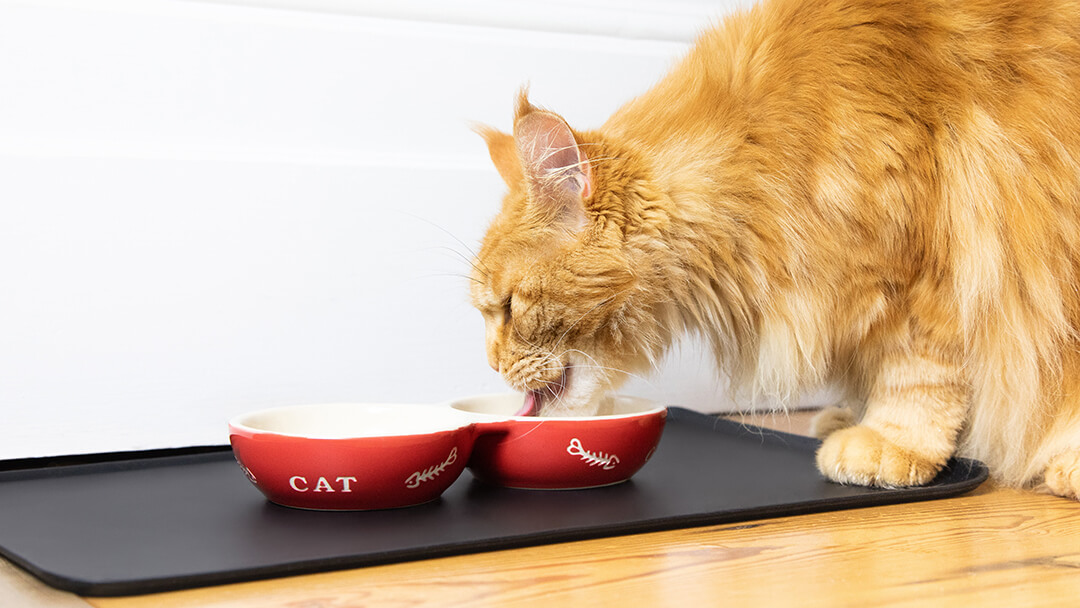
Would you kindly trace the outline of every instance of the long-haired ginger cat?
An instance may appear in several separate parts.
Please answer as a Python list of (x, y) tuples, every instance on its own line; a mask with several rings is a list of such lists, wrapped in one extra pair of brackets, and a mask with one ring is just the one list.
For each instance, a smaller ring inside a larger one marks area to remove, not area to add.
[(706, 338), (735, 386), (782, 397), (830, 382), (847, 388), (856, 407), (828, 415), (817, 465), (828, 478), (839, 482), (892, 487), (928, 483), (955, 452), (987, 462), (999, 482), (1019, 486), (1041, 484), (1056, 494), (1078, 498), (1080, 486), (1080, 5), (1060, 0), (769, 0), (705, 33), (684, 59), (649, 92), (625, 105), (597, 130), (575, 130), (554, 112), (537, 108), (522, 94), (517, 101), (512, 135), (481, 128), (508, 193), (476, 256), (472, 297), (485, 319), (488, 360), (512, 386), (525, 390), (533, 414), (594, 414), (601, 397), (632, 373), (647, 372), (678, 337), (691, 332)]

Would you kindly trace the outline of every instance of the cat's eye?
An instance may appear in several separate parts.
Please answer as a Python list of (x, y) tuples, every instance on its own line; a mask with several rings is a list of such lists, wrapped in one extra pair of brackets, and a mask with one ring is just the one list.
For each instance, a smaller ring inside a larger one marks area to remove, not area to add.
[(503, 308), (503, 320), (505, 324), (510, 324), (512, 317), (511, 307), (512, 303), (512, 296), (508, 296), (504, 303)]

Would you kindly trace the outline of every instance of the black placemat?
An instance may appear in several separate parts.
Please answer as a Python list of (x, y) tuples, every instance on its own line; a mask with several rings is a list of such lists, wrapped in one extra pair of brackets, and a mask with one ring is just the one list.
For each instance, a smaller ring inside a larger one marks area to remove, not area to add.
[(118, 455), (97, 463), (31, 468), (21, 462), (0, 473), (0, 553), (52, 586), (86, 595), (127, 595), (563, 541), (954, 496), (976, 488), (986, 477), (986, 467), (976, 461), (956, 460), (929, 486), (902, 490), (874, 490), (824, 482), (812, 464), (817, 440), (760, 429), (678, 408), (671, 408), (667, 428), (654, 458), (630, 482), (606, 488), (571, 491), (512, 490), (483, 484), (466, 472), (436, 503), (398, 510), (370, 512), (310, 512), (272, 505), (247, 481), (227, 448), (186, 454), (165, 452), (139, 459)]

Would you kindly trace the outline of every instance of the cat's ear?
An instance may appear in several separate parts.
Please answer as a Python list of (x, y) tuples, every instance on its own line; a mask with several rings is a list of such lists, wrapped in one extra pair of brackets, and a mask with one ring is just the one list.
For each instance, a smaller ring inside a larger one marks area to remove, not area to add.
[(524, 178), (516, 144), (512, 135), (504, 133), (490, 126), (477, 124), (473, 126), (473, 130), (484, 138), (492, 161), (503, 180), (511, 188), (519, 188)]
[(592, 175), (589, 161), (576, 140), (574, 133), (563, 119), (556, 114), (534, 108), (523, 98), (519, 98), (518, 110), (514, 126), (514, 135), (523, 173), (534, 202), (544, 212), (569, 230), (576, 232), (587, 224), (584, 202), (592, 193)]

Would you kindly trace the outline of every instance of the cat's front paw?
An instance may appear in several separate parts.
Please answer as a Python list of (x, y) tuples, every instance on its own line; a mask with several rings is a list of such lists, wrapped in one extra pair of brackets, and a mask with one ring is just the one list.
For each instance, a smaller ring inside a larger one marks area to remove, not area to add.
[(889, 441), (874, 429), (859, 425), (836, 431), (827, 437), (817, 452), (817, 467), (827, 478), (838, 483), (891, 488), (920, 485), (930, 482), (945, 463), (934, 461), (910, 450), (900, 447)]
[(1051, 460), (1044, 474), (1044, 482), (1046, 486), (1053, 494), (1071, 499), (1080, 500), (1080, 450), (1071, 450), (1058, 455)]

